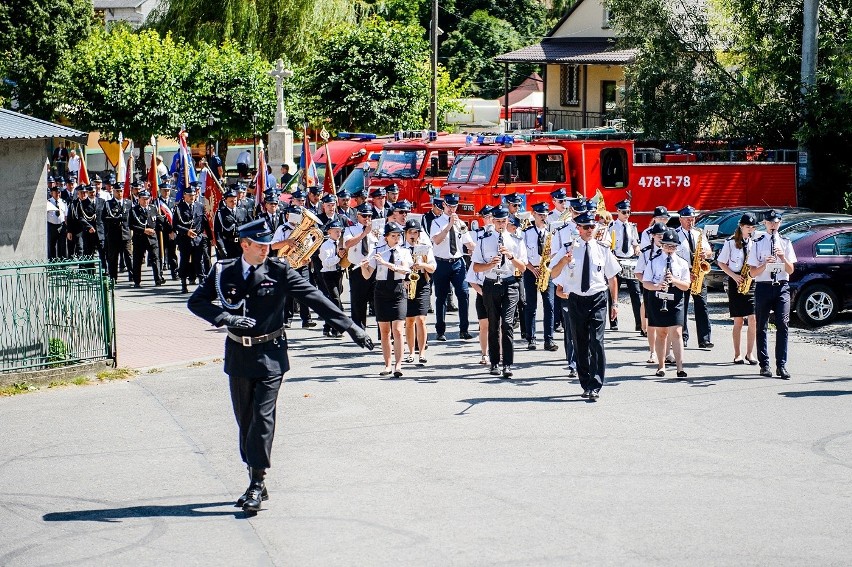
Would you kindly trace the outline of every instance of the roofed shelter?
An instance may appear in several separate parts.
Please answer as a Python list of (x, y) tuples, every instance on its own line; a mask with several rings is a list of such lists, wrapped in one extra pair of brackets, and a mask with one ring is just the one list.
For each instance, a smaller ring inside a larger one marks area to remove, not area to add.
[(55, 139), (63, 139), (85, 144), (88, 135), (83, 132), (1, 108), (0, 110), (0, 201), (3, 205), (0, 209), (0, 261), (11, 261), (45, 259), (47, 246), (46, 207), (50, 149)]
[[(600, 0), (577, 0), (551, 31), (539, 43), (495, 57), (495, 61), (504, 63), (506, 75), (506, 91), (508, 95), (508, 70), (511, 63), (535, 63), (543, 65), (544, 108), (542, 118), (542, 129), (576, 129), (601, 126), (614, 117), (613, 111), (622, 106), (625, 83), (624, 68), (635, 60), (639, 50), (615, 48), (616, 37), (609, 24), (609, 12)], [(511, 109), (507, 96), (505, 105)]]

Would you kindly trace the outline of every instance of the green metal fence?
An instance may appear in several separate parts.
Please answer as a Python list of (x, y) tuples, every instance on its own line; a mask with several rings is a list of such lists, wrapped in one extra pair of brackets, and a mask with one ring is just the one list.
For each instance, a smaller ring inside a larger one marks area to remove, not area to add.
[(115, 360), (115, 318), (113, 289), (97, 258), (86, 258), (49, 262), (0, 263), (0, 372), (44, 369), (87, 361), (110, 359)]

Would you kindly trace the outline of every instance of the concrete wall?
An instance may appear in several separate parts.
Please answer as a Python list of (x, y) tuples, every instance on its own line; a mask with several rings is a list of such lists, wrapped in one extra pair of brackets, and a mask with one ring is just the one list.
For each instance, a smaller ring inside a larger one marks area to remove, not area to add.
[(48, 140), (0, 140), (0, 261), (46, 259), (46, 215), (48, 152)]
[(555, 38), (564, 37), (576, 38), (593, 37), (615, 37), (614, 31), (609, 27), (605, 25), (604, 19), (605, 14), (602, 0), (582, 0), (581, 4), (577, 7), (568, 19), (551, 36)]
[(583, 67), (580, 65), (579, 106), (561, 106), (560, 101), (560, 65), (547, 65), (547, 85), (546, 102), (548, 109), (555, 109), (581, 111), (583, 107), (583, 98), (586, 97), (586, 112), (601, 112), (601, 81), (616, 81), (617, 91), (616, 98), (619, 105), (623, 104), (622, 94), (625, 84), (624, 67), (616, 65), (588, 65), (588, 89), (583, 83)]

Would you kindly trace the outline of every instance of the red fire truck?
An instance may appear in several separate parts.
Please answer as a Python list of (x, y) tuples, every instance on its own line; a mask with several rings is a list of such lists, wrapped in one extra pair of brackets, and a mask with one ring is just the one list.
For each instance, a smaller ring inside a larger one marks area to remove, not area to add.
[(369, 133), (357, 133), (339, 132), (336, 140), (332, 140), (315, 150), (312, 157), (316, 168), (320, 184), (324, 184), (324, 178), (327, 166), (327, 153), (330, 153), (335, 182), (335, 186), (339, 188), (343, 182), (352, 171), (366, 162), (376, 160), (383, 147), (390, 139), (389, 137), (379, 137), (375, 134)]
[(382, 150), (376, 171), (372, 175), (369, 182), (370, 190), (380, 187), (386, 187), (392, 183), (400, 187), (400, 200), (406, 199), (412, 203), (414, 212), (425, 213), (431, 209), (431, 197), (446, 181), (447, 176), (453, 164), (457, 151), (466, 145), (467, 136), (427, 131), (415, 131), (394, 133), (394, 141), (386, 143)]
[(483, 205), (498, 205), (505, 194), (518, 193), (524, 197), (526, 207), (540, 201), (550, 201), (549, 192), (564, 186), (570, 195), (592, 199), (600, 189), (609, 209), (629, 195), (635, 216), (649, 218), (655, 206), (662, 205), (674, 211), (688, 204), (700, 210), (740, 206), (796, 206), (797, 200), (795, 152), (773, 152), (759, 150), (760, 159), (772, 158), (779, 161), (709, 161), (709, 155), (695, 152), (662, 152), (658, 150), (636, 148), (634, 140), (624, 138), (604, 139), (584, 133), (583, 138), (576, 135), (542, 137), (526, 141), (507, 135), (478, 137), (475, 142), (459, 150), (442, 193), (458, 193), (460, 197), (459, 215), (469, 222)]

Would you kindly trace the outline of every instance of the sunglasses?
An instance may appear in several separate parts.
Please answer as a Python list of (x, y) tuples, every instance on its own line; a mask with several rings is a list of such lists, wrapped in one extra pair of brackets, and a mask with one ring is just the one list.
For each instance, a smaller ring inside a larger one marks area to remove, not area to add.
[(619, 213), (627, 215), (630, 215), (631, 213), (631, 211), (629, 210), (619, 210)]
[(579, 225), (578, 228), (580, 229), (587, 230), (591, 230), (595, 228), (595, 225)]

